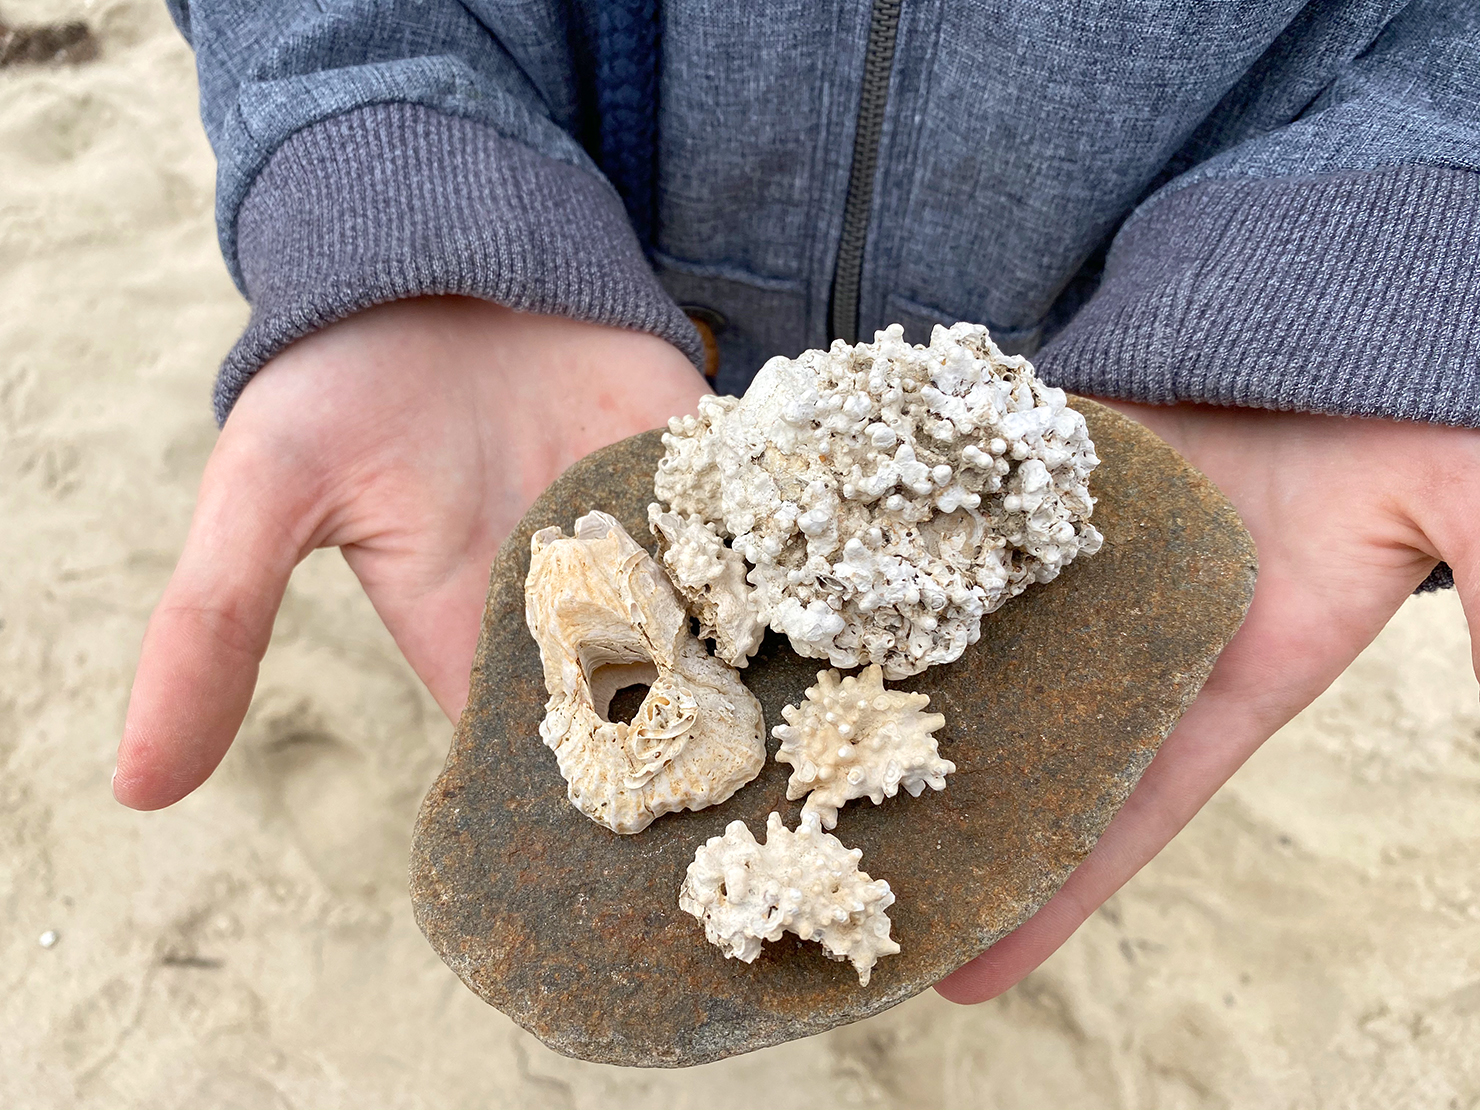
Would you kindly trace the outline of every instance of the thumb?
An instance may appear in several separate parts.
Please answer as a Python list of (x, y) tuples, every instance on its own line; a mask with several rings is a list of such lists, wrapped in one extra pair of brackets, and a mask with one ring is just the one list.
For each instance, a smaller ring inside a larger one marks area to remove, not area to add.
[(310, 547), (312, 501), (293, 494), (294, 472), (264, 450), (242, 449), (228, 425), (207, 466), (184, 552), (146, 629), (112, 786), (116, 800), (135, 809), (150, 810), (170, 805), (195, 789), (213, 772), (235, 737), (249, 706), (261, 662), (291, 570)]

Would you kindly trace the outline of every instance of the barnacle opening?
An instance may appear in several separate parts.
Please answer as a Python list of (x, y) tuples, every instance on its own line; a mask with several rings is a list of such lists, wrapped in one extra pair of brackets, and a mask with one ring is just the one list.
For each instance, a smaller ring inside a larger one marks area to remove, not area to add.
[[(587, 675), (594, 710), (603, 722), (629, 724), (640, 710), (659, 674), (657, 667), (650, 661), (599, 664)], [(633, 690), (641, 691), (633, 700)]]
[(610, 723), (622, 723), (630, 726), (641, 708), (651, 688), (651, 685), (638, 683), (619, 688), (613, 696), (604, 719)]

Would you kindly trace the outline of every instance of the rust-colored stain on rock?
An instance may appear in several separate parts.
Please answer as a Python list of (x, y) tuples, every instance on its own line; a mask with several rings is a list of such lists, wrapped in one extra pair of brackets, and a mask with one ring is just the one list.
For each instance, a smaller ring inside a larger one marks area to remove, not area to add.
[[(725, 959), (677, 904), (678, 889), (697, 846), (740, 818), (759, 836), (772, 809), (794, 828), (802, 803), (785, 800), (788, 766), (774, 762), (775, 739), (762, 775), (718, 808), (661, 817), (637, 836), (614, 835), (571, 807), (554, 756), (537, 734), (546, 696), (537, 649), (525, 626), (523, 586), (533, 531), (603, 508), (651, 549), (645, 514), (662, 448), (658, 431), (634, 437), (582, 459), (544, 493), (503, 546), (493, 566), (468, 705), (456, 730), (448, 764), (423, 803), (412, 850), (411, 891), (418, 923), (437, 952), (475, 992), (560, 1052), (592, 1061), (639, 1066), (689, 1066), (776, 1044), (875, 1014), (924, 990), (1015, 928), (1048, 899), (1095, 844), (1239, 626), (1254, 590), (1255, 548), (1233, 509), (1212, 484), (1148, 431), (1102, 406), (1078, 399), (1103, 462), (1091, 480), (1105, 548), (984, 619), (981, 638), (959, 661), (891, 686), (924, 692), (946, 720), (939, 751), (958, 766), (943, 792), (850, 803), (841, 813), (835, 835), (863, 852), (862, 868), (897, 892), (890, 914), (901, 953), (881, 960), (865, 989), (851, 967), (788, 934), (749, 965)], [(742, 675), (764, 708), (768, 735), (784, 704), (798, 702), (825, 662), (798, 657), (773, 633)]]

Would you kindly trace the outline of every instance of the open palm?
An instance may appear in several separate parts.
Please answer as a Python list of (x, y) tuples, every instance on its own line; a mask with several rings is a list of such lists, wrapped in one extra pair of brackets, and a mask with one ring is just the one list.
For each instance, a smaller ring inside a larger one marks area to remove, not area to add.
[(1105, 401), (1157, 433), (1216, 483), (1239, 511), (1256, 543), (1260, 566), (1253, 603), (1243, 626), (1221, 656), (1201, 693), (1166, 742), (1092, 853), (1056, 895), (1027, 923), (937, 987), (954, 1001), (977, 1002), (998, 995), (1038, 966), (1098, 907), (1170, 840), (1259, 745), (1321, 693), (1374, 637), (1440, 558), (1451, 565), (1465, 605), (1480, 674), (1480, 449), (1480, 431), (1411, 423), (1186, 405), (1155, 407)]
[(408, 661), (454, 720), (464, 704), (492, 558), (529, 504), (570, 463), (597, 448), (693, 410), (708, 387), (681, 352), (651, 335), (519, 313), (473, 299), (429, 298), (372, 309), (299, 341), (263, 369), (243, 392), (207, 465), (185, 551), (148, 626), (130, 702), (113, 790), (121, 802), (143, 810), (169, 805), (198, 786), (217, 766), (244, 718), (290, 571), (313, 548), (338, 545)]

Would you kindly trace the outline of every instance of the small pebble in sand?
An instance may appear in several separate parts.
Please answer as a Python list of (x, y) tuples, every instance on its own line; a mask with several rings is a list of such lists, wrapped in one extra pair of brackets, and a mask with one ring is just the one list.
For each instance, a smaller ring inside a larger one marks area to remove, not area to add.
[(55, 930), (47, 930), (38, 937), (38, 942), (41, 947), (49, 949), (56, 945), (59, 939), (59, 933)]

